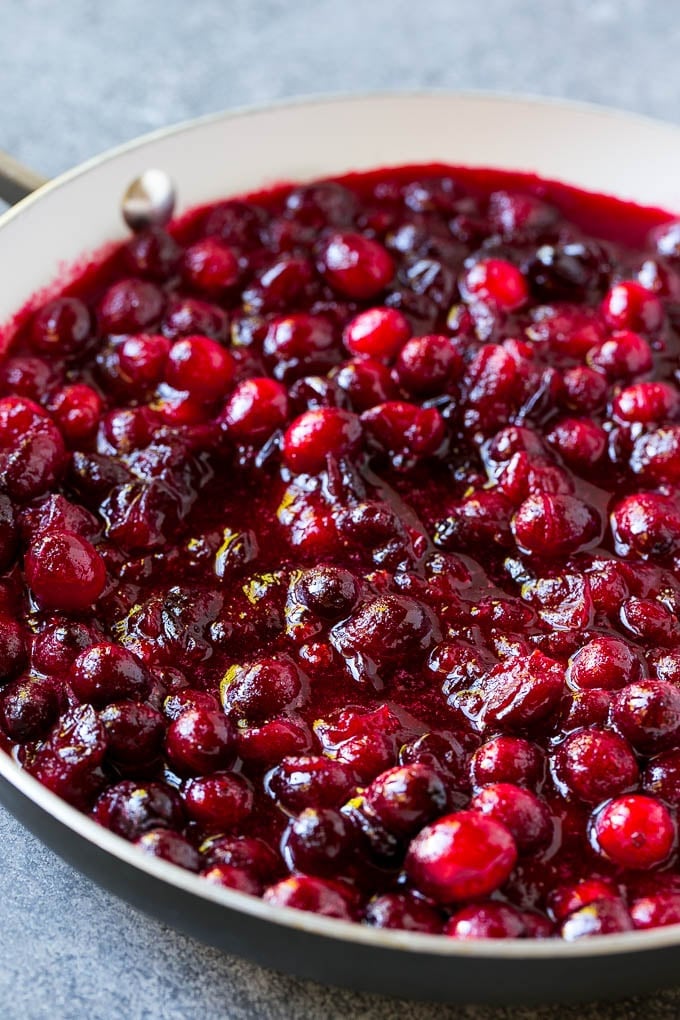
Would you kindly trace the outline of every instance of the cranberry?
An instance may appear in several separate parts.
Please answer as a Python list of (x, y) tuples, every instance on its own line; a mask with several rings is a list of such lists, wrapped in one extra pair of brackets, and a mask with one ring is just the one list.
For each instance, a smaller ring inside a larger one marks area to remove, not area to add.
[(646, 792), (662, 799), (674, 807), (680, 806), (680, 750), (671, 750), (653, 757), (649, 762), (643, 774), (643, 786)]
[(411, 335), (410, 324), (403, 314), (396, 309), (385, 307), (376, 307), (360, 313), (347, 324), (343, 337), (345, 346), (351, 354), (370, 357), (387, 361), (394, 359)]
[(149, 282), (133, 279), (128, 279), (112, 284), (105, 294), (100, 306), (99, 315), (102, 329), (111, 334), (137, 333), (159, 321), (163, 308), (163, 295), (159, 288)]
[(643, 481), (655, 484), (662, 483), (676, 484), (680, 479), (680, 426), (673, 426), (666, 428), (659, 428), (650, 434), (643, 433), (635, 442), (630, 461), (631, 469), (641, 477)]
[(260, 658), (252, 663), (232, 666), (223, 679), (221, 686), (221, 696), (223, 709), (230, 718), (257, 721), (269, 718), (288, 708), (303, 695), (303, 677), (292, 661), (281, 658)]
[(177, 298), (168, 303), (162, 322), (162, 334), (172, 341), (185, 337), (199, 335), (218, 340), (225, 339), (227, 331), (227, 318), (223, 310), (214, 304), (193, 298)]
[(426, 335), (411, 339), (403, 347), (397, 360), (396, 370), (401, 386), (411, 395), (430, 396), (446, 391), (450, 382), (460, 378), (463, 370), (463, 360), (454, 340), (441, 335)]
[(615, 507), (611, 517), (611, 525), (615, 540), (617, 550), (624, 554), (632, 552), (642, 556), (664, 556), (676, 550), (680, 544), (680, 511), (673, 500), (656, 493), (638, 493), (627, 497)]
[(488, 213), (492, 227), (508, 238), (529, 238), (540, 235), (555, 225), (558, 218), (557, 210), (545, 202), (532, 195), (521, 194), (503, 190), (496, 190), (490, 195)]
[(166, 337), (155, 334), (139, 334), (126, 337), (117, 352), (122, 376), (136, 386), (143, 387), (153, 387), (163, 378), (165, 367), (171, 346), (170, 342)]
[(680, 892), (663, 892), (653, 896), (647, 896), (636, 899), (629, 910), (635, 929), (650, 929), (680, 923)]
[(301, 814), (290, 822), (283, 836), (281, 844), (282, 855), (291, 870), (320, 876), (337, 874), (347, 862), (355, 844), (355, 835), (352, 825), (344, 815), (331, 808), (310, 808), (303, 809)]
[(638, 779), (638, 766), (629, 744), (617, 734), (594, 728), (571, 733), (559, 747), (553, 760), (555, 783), (566, 796), (571, 796), (588, 803), (596, 803), (624, 792), (634, 786)]
[(354, 912), (350, 896), (340, 884), (329, 880), (305, 875), (297, 875), (286, 879), (267, 889), (264, 894), (264, 901), (275, 907), (285, 907), (313, 912), (322, 916), (338, 918), (347, 921), (352, 920)]
[(603, 688), (609, 690), (617, 690), (639, 677), (641, 666), (639, 658), (629, 644), (618, 638), (602, 636), (593, 639), (581, 647), (577, 653), (571, 657), (567, 673), (567, 681), (571, 687), (580, 690), (590, 690), (594, 688)]
[(188, 708), (171, 723), (166, 735), (165, 747), (168, 758), (177, 772), (183, 775), (209, 774), (228, 766), (233, 762), (235, 737), (233, 727), (220, 711), (203, 708)]
[(364, 913), (364, 922), (373, 927), (384, 929), (392, 929), (421, 932), (427, 934), (441, 934), (443, 926), (442, 917), (438, 910), (426, 900), (409, 892), (403, 893), (387, 893), (374, 897), (368, 904)]
[(340, 293), (349, 297), (360, 300), (366, 300), (374, 297), (387, 287), (394, 275), (394, 265), (390, 255), (382, 245), (362, 235), (353, 233), (335, 233), (325, 242), (320, 252), (319, 267), (329, 284)]
[(476, 262), (464, 275), (461, 286), (465, 296), (472, 300), (489, 302), (504, 310), (510, 311), (518, 308), (526, 303), (528, 296), (526, 280), (518, 268), (502, 259), (488, 259)]
[(653, 797), (636, 794), (612, 800), (599, 810), (593, 820), (591, 833), (594, 847), (602, 854), (622, 867), (633, 869), (648, 869), (664, 862), (670, 854), (675, 842), (676, 834), (674, 822), (667, 808)]
[(571, 299), (584, 297), (590, 290), (601, 291), (602, 286), (606, 285), (609, 268), (606, 255), (599, 245), (593, 242), (568, 241), (541, 245), (530, 262), (527, 269), (533, 292), (542, 298), (559, 299)]
[(560, 929), (561, 937), (568, 942), (597, 935), (613, 934), (632, 930), (632, 924), (629, 913), (620, 899), (607, 899), (596, 901), (575, 911), (566, 918)]
[(680, 629), (677, 620), (664, 605), (652, 599), (630, 598), (623, 603), (620, 615), (622, 624), (635, 636), (662, 645), (671, 645), (677, 642), (680, 635)]
[(45, 425), (49, 420), (47, 413), (38, 405), (30, 399), (14, 396), (0, 397), (0, 448), (11, 447), (15, 441), (27, 432)]
[(32, 664), (43, 673), (63, 674), (68, 670), (79, 653), (95, 644), (97, 639), (91, 629), (84, 624), (73, 621), (56, 623), (45, 628), (34, 640), (32, 652)]
[(664, 421), (676, 417), (680, 409), (680, 395), (675, 387), (667, 383), (653, 381), (636, 383), (621, 391), (613, 402), (613, 413), (620, 421), (648, 423)]
[(148, 704), (131, 701), (122, 701), (117, 703), (109, 704), (100, 712), (99, 717), (106, 730), (108, 753), (116, 763), (126, 765), (150, 762), (158, 757), (162, 748), (166, 725), (162, 715)]
[(325, 468), (327, 455), (340, 456), (351, 451), (358, 444), (361, 434), (361, 425), (358, 417), (354, 413), (335, 408), (324, 408), (306, 412), (298, 417), (289, 427), (283, 437), (282, 451), (285, 462), (294, 472), (316, 474)]
[(564, 418), (555, 424), (546, 437), (567, 464), (581, 470), (592, 468), (603, 458), (607, 445), (607, 434), (604, 429), (588, 419)]
[(598, 372), (585, 366), (576, 366), (565, 371), (562, 377), (562, 400), (569, 409), (582, 413), (591, 413), (602, 407), (605, 402), (608, 389), (607, 380)]
[(539, 785), (544, 773), (544, 761), (541, 751), (527, 740), (517, 737), (501, 735), (490, 740), (480, 746), (473, 754), (470, 763), (472, 781), (477, 788), (494, 783), (512, 783), (534, 789)]
[(0, 615), (0, 685), (19, 673), (26, 663), (27, 658), (25, 637), (21, 626), (17, 621), (9, 617)]
[(61, 374), (54, 363), (51, 364), (40, 358), (28, 356), (19, 356), (6, 359), (0, 367), (0, 386), (15, 396), (28, 398), (34, 400), (43, 400), (58, 387), (61, 380)]
[(613, 329), (654, 332), (661, 326), (663, 319), (663, 306), (656, 295), (635, 281), (624, 281), (614, 285), (605, 296), (601, 308), (602, 314), (607, 324)]
[(262, 892), (262, 884), (244, 869), (224, 864), (218, 864), (203, 870), (200, 875), (211, 884), (235, 890), (249, 895), (260, 896)]
[(403, 838), (409, 837), (435, 818), (443, 813), (448, 803), (448, 794), (443, 779), (435, 770), (424, 764), (414, 763), (396, 767), (378, 776), (369, 786), (365, 794), (366, 807), (387, 831)]
[(267, 216), (265, 210), (252, 203), (236, 199), (232, 199), (215, 205), (207, 212), (203, 225), (203, 233), (207, 236), (215, 235), (219, 237), (227, 244), (232, 244), (246, 247), (259, 243), (261, 229), (266, 222)]
[(156, 281), (162, 281), (172, 275), (178, 264), (181, 252), (180, 247), (167, 232), (158, 227), (151, 227), (134, 235), (123, 247), (123, 257), (129, 271), (137, 276)]
[(339, 183), (326, 181), (299, 186), (292, 189), (286, 200), (286, 209), (297, 221), (316, 229), (325, 225), (344, 226), (351, 224), (357, 211), (357, 201), (353, 192)]
[(334, 620), (348, 616), (355, 605), (358, 597), (359, 587), (355, 576), (348, 570), (340, 567), (326, 566), (317, 566), (301, 572), (295, 583), (295, 595), (311, 612), (323, 619)]
[(104, 704), (121, 699), (141, 700), (147, 696), (150, 690), (151, 681), (146, 669), (134, 654), (121, 646), (109, 643), (103, 643), (95, 645), (80, 653), (73, 663), (71, 681), (75, 693), (83, 701), (88, 701), (94, 704)]
[(409, 879), (418, 890), (437, 902), (448, 903), (487, 895), (499, 888), (509, 876), (516, 862), (517, 848), (510, 832), (503, 824), (472, 811), (463, 811), (445, 817), (422, 830), (411, 844), (406, 860), (406, 871)]
[(273, 364), (273, 374), (278, 378), (288, 378), (303, 365), (308, 369), (325, 368), (336, 360), (335, 344), (336, 340), (333, 328), (329, 320), (320, 316), (299, 313), (273, 319), (268, 325), (263, 344), (263, 352)]
[(515, 908), (500, 902), (490, 901), (476, 904), (470, 904), (455, 912), (444, 927), (444, 934), (457, 939), (506, 938), (520, 938), (526, 934), (526, 928), (522, 916)]
[(564, 671), (560, 664), (537, 650), (532, 652), (527, 658), (521, 657), (503, 662), (493, 668), (477, 682), (472, 692), (473, 696), (468, 706), (482, 727), (524, 728), (545, 718), (557, 705), (562, 695), (564, 684)]
[(231, 249), (213, 237), (209, 237), (193, 243), (185, 250), (182, 262), (182, 271), (186, 282), (198, 290), (209, 295), (217, 295), (237, 282), (239, 275), (238, 259)]
[(12, 504), (8, 497), (0, 493), (0, 572), (4, 571), (12, 564), (17, 548), (17, 531), (14, 512)]
[(183, 799), (186, 812), (193, 821), (197, 822), (203, 831), (222, 832), (235, 827), (245, 820), (252, 813), (254, 800), (252, 787), (246, 779), (237, 773), (215, 772), (208, 776), (192, 778), (185, 783), (183, 789)]
[(550, 842), (552, 834), (552, 820), (547, 805), (532, 792), (510, 783), (496, 783), (482, 788), (473, 798), (470, 804), (471, 808), (480, 812), (487, 817), (502, 823), (511, 832), (520, 853), (530, 853)]
[(610, 337), (587, 353), (589, 364), (605, 373), (609, 378), (626, 380), (649, 371), (653, 366), (652, 350), (646, 339), (637, 333), (627, 330), (613, 333)]
[(324, 757), (323, 756), (286, 756), (267, 774), (266, 787), (269, 793), (287, 810), (297, 812), (306, 808), (337, 807), (343, 803), (356, 785), (355, 777), (351, 769), (341, 762)]
[(512, 519), (512, 530), (519, 547), (526, 552), (549, 557), (562, 557), (593, 541), (599, 530), (598, 516), (591, 507), (575, 496), (559, 494), (542, 493), (530, 496), (523, 502)]
[(268, 312), (275, 311), (305, 300), (313, 291), (313, 268), (308, 259), (287, 257), (269, 266), (259, 274), (256, 282), (243, 292), (243, 304), (249, 311)]
[(71, 710), (61, 717), (51, 731), (48, 738), (38, 751), (29, 767), (38, 780), (59, 796), (82, 809), (87, 807), (104, 782), (104, 776), (100, 768), (106, 751), (106, 738), (104, 728), (91, 706), (84, 705)]
[(612, 720), (618, 729), (637, 751), (644, 754), (651, 754), (670, 748), (676, 743), (680, 734), (680, 689), (673, 684), (659, 680), (643, 680), (628, 685), (619, 691), (612, 705)]
[(264, 883), (272, 881), (279, 872), (281, 864), (280, 858), (268, 844), (259, 838), (243, 836), (216, 836), (208, 838), (199, 848), (210, 866), (222, 865), (244, 869), (258, 881)]
[(402, 461), (406, 461), (409, 455), (413, 457), (424, 457), (434, 454), (441, 444), (444, 437), (445, 427), (441, 414), (436, 408), (421, 408), (411, 403), (399, 401), (389, 401), (365, 411), (361, 418), (369, 435), (379, 450)]
[(74, 384), (63, 388), (53, 397), (51, 405), (55, 421), (67, 442), (76, 443), (88, 438), (96, 431), (102, 411), (102, 401), (98, 393), (90, 386), (83, 384)]
[(175, 342), (170, 351), (165, 371), (166, 381), (177, 389), (187, 392), (200, 400), (215, 400), (225, 393), (234, 375), (234, 360), (231, 354), (215, 341), (203, 336), (189, 336)]
[(151, 829), (136, 839), (135, 844), (144, 854), (163, 860), (187, 870), (194, 872), (199, 872), (201, 865), (201, 860), (199, 855), (192, 845), (180, 833), (167, 829)]
[(370, 358), (358, 358), (334, 369), (331, 374), (334, 383), (346, 393), (354, 410), (361, 412), (389, 400), (396, 395), (396, 387), (389, 368), (380, 362)]
[(166, 827), (170, 829), (181, 828), (184, 818), (180, 797), (172, 788), (161, 782), (139, 783), (129, 780), (125, 780), (107, 788), (99, 797), (92, 811), (93, 816), (100, 824), (126, 839), (135, 840), (148, 831)]
[(44, 420), (28, 430), (15, 442), (5, 458), (0, 459), (3, 468), (2, 479), (6, 491), (11, 498), (19, 502), (24, 502), (44, 494), (53, 487), (62, 474), (66, 464), (66, 457), (63, 439), (57, 427), (50, 421)]
[(333, 640), (340, 653), (347, 657), (357, 654), (370, 660), (379, 668), (401, 660), (405, 655), (423, 653), (436, 643), (437, 635), (436, 620), (431, 610), (423, 604), (407, 597), (388, 594), (364, 604), (346, 621), (335, 628)]
[(593, 904), (597, 904), (603, 901), (620, 901), (618, 888), (611, 882), (597, 877), (581, 879), (578, 883), (560, 886), (552, 890), (548, 897), (548, 903), (550, 914), (559, 921), (566, 919), (569, 915)]
[(285, 424), (288, 416), (288, 396), (285, 387), (280, 383), (266, 377), (255, 377), (243, 381), (233, 391), (226, 405), (221, 419), (231, 435), (239, 441), (260, 443)]
[(60, 297), (46, 303), (35, 315), (31, 327), (31, 345), (38, 352), (47, 354), (51, 353), (61, 356), (77, 353), (85, 348), (92, 334), (92, 326), (90, 314), (85, 304), (76, 298), (70, 297)]
[(4, 689), (0, 703), (0, 725), (10, 740), (20, 743), (42, 739), (56, 720), (59, 713), (59, 697), (56, 689), (49, 680), (36, 677), (25, 677), (15, 681)]
[(53, 531), (40, 536), (28, 551), (25, 564), (26, 579), (39, 603), (45, 608), (63, 610), (68, 612), (88, 609), (102, 592), (106, 579), (106, 570), (102, 558), (87, 540), (65, 531)]

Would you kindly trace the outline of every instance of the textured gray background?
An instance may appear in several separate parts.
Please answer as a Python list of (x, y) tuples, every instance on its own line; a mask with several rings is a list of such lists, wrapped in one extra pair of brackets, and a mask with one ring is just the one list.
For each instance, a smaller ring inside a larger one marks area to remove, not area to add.
[[(680, 14), (673, 0), (295, 0), (85, 0), (0, 0), (0, 146), (46, 174), (53, 174), (136, 134), (194, 115), (236, 105), (313, 92), (424, 87), (499, 89), (587, 99), (680, 121)], [(462, 1018), (469, 1020), (610, 1020), (621, 1017), (657, 1020), (680, 1016), (680, 992), (608, 1007), (533, 1010), (454, 1008), (408, 1005), (323, 989), (266, 972), (204, 948), (144, 918), (78, 876), (0, 810), (0, 1015), (32, 1020), (226, 1018), (237, 1020), (354, 1017), (359, 1020)]]

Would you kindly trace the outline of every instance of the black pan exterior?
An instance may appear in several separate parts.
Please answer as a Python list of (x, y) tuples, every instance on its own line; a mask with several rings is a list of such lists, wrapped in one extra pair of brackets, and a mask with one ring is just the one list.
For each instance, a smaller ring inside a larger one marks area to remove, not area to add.
[(671, 946), (607, 955), (522, 959), (512, 958), (438, 955), (353, 942), (267, 921), (195, 895), (139, 869), (94, 844), (42, 808), (5, 779), (0, 779), (0, 801), (33, 833), (82, 873), (144, 912), (208, 944), (252, 960), (267, 967), (328, 984), (403, 998), (464, 1003), (517, 1004), (584, 1001), (645, 993), (678, 983), (680, 947)]

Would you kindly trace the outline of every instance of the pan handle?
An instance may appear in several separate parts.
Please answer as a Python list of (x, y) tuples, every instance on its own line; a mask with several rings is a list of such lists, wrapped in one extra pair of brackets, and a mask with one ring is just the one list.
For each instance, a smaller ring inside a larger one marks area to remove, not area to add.
[(47, 179), (20, 163), (4, 151), (0, 150), (0, 199), (11, 205), (16, 203), (47, 183)]

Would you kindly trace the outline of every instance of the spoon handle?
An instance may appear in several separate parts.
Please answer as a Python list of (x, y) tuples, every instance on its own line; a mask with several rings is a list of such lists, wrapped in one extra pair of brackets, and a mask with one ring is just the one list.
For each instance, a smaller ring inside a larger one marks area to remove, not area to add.
[(11, 205), (19, 201), (47, 183), (47, 179), (19, 162), (0, 149), (0, 199)]

